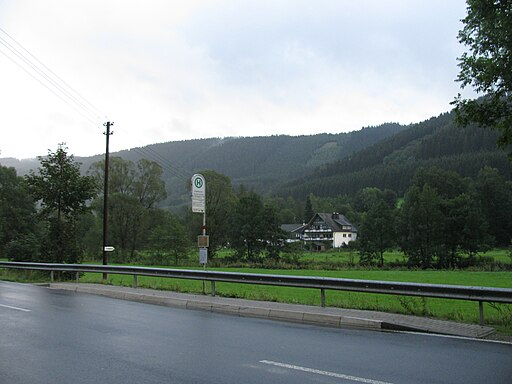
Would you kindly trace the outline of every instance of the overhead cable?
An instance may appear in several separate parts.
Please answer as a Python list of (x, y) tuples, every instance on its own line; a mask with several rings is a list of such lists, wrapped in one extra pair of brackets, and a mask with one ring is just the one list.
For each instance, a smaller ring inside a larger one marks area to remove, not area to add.
[(95, 107), (73, 88), (59, 77), (4, 30), (0, 27), (0, 31), (9, 38), (7, 39), (0, 35), (0, 45), (4, 47), (0, 52), (42, 85), (62, 100), (90, 122), (95, 125), (99, 124), (100, 116), (101, 112)]

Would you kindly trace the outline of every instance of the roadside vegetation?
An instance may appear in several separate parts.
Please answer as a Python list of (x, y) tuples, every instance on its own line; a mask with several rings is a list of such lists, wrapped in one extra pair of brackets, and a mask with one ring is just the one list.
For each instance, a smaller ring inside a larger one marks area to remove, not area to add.
[[(233, 250), (223, 249), (208, 265), (207, 270), (270, 274), (330, 277), (341, 278), (474, 286), (484, 286), (506, 288), (512, 288), (510, 251), (506, 249), (493, 249), (482, 255), (482, 265), (462, 270), (409, 269), (406, 264), (403, 253), (396, 251), (385, 252), (385, 267), (376, 267), (360, 266), (357, 252), (349, 250), (318, 252), (301, 252), (296, 257), (295, 264), (265, 265), (234, 263), (230, 261)], [(478, 302), (452, 300), (332, 291), (326, 291), (326, 305), (335, 307), (381, 311), (430, 317), (472, 323), (479, 323)], [(318, 290), (267, 286), (260, 286), (217, 282), (216, 287), (216, 294), (220, 296), (311, 305), (320, 305), (320, 294)], [(138, 276), (138, 287), (167, 290), (185, 293), (203, 294), (203, 282), (180, 279), (172, 279)], [(485, 323), (495, 327), (499, 333), (512, 335), (512, 306), (496, 304), (484, 303)], [(49, 282), (49, 274), (41, 272), (0, 270), (0, 279), (23, 282)], [(109, 275), (108, 280), (104, 281), (101, 274), (87, 273), (80, 276), (80, 282), (129, 286), (133, 286), (133, 276)], [(177, 266), (169, 253), (168, 265), (140, 263), (133, 263), (129, 265), (175, 268), (200, 269), (197, 250), (191, 252), (185, 257), (181, 257)], [(207, 282), (205, 294), (209, 294), (211, 287)], [(83, 263), (101, 263), (98, 259)]]
[[(274, 274), (327, 277), (439, 284), (512, 288), (512, 283), (509, 272), (418, 270), (414, 271), (406, 270), (350, 269), (329, 271), (316, 269), (312, 270), (304, 269), (296, 270), (282, 269), (234, 268), (208, 268), (208, 270), (269, 274)], [(465, 301), (359, 293), (335, 291), (326, 291), (326, 305), (335, 307), (381, 311), (422, 316), (473, 323), (479, 323), (478, 303)], [(216, 287), (216, 294), (220, 296), (320, 306), (320, 294), (319, 290), (268, 286), (262, 286), (217, 282)], [(148, 288), (170, 290), (179, 292), (200, 294), (204, 291), (202, 282), (179, 279), (158, 278), (138, 276), (138, 286)], [(512, 334), (512, 306), (484, 303), (485, 323), (494, 326), (502, 333)], [(111, 275), (108, 284), (133, 286), (133, 276)], [(104, 283), (101, 274), (88, 273), (80, 278), (81, 283)], [(206, 283), (206, 293), (210, 293), (210, 284)]]

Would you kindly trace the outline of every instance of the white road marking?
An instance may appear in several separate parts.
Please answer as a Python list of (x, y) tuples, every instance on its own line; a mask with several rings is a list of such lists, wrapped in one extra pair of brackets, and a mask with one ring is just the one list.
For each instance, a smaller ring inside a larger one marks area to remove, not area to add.
[(31, 310), (18, 307), (12, 306), (1, 304), (0, 303), (0, 307), (2, 307), (16, 310), (26, 312), (31, 312)]
[(265, 360), (261, 360), (260, 363), (266, 364), (294, 370), (326, 376), (349, 380), (361, 383), (372, 384), (391, 384), (393, 383), (376, 380), (370, 379), (354, 376), (338, 373), (326, 371), (310, 368), (294, 365), (283, 363)]
[(429, 337), (444, 338), (460, 340), (465, 340), (484, 343), (490, 343), (499, 344), (512, 345), (512, 342), (503, 340), (499, 340), (487, 339), (472, 337), (467, 336), (447, 335), (443, 334), (427, 333), (411, 331), (404, 331), (386, 330), (385, 332), (403, 334), (411, 334), (413, 335)]

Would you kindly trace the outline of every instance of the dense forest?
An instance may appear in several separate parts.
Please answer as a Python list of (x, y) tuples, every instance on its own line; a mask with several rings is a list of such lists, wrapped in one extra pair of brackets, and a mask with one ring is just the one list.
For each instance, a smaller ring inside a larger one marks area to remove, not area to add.
[[(375, 127), (367, 127), (355, 132), (334, 134), (323, 134), (304, 136), (274, 136), (268, 137), (214, 138), (163, 143), (112, 153), (112, 156), (135, 162), (145, 157), (160, 164), (163, 169), (162, 177), (166, 185), (168, 197), (161, 205), (175, 207), (188, 204), (187, 182), (197, 170), (212, 169), (229, 177), (235, 186), (243, 185), (260, 193), (267, 193), (280, 184), (291, 180), (312, 171), (321, 165), (335, 161), (402, 131), (407, 128), (398, 124), (385, 124)], [(40, 165), (37, 160), (0, 159), (0, 164), (16, 168), (18, 175), (26, 175), (31, 169), (35, 169)], [(103, 160), (103, 155), (88, 157), (76, 157), (76, 161), (81, 163), (82, 173), (86, 174), (92, 163)], [(113, 135), (111, 140), (116, 140)]]
[[(160, 203), (160, 207), (169, 207), (175, 212), (189, 203), (188, 184), (190, 176), (199, 170), (210, 169), (228, 176), (235, 187), (241, 186), (265, 195), (274, 195), (304, 201), (308, 194), (324, 197), (334, 197), (345, 194), (353, 196), (361, 189), (368, 187), (393, 190), (401, 197), (409, 187), (413, 176), (418, 168), (432, 166), (456, 172), (462, 176), (474, 178), (485, 165), (497, 169), (506, 180), (512, 180), (512, 167), (506, 156), (506, 152), (496, 147), (497, 132), (472, 125), (461, 130), (454, 122), (454, 112), (449, 112), (419, 123), (406, 126), (395, 124), (385, 124), (349, 133), (312, 135), (295, 137), (289, 136), (256, 137), (248, 138), (218, 138), (162, 143), (111, 154), (136, 163), (143, 157), (156, 162), (163, 168), (162, 177), (165, 183), (168, 197)], [(0, 159), (0, 164), (16, 168), (18, 174), (22, 176), (38, 166), (37, 160)], [(82, 174), (86, 174), (93, 163), (102, 160), (102, 155), (76, 159), (81, 165)]]
[(405, 130), (351, 155), (332, 163), (323, 165), (310, 174), (285, 184), (277, 189), (279, 195), (302, 199), (310, 193), (320, 196), (353, 195), (366, 186), (394, 190), (401, 197), (408, 188), (417, 169), (422, 168), (435, 167), (456, 172), (462, 176), (474, 178), (484, 166), (495, 168), (509, 181), (512, 177), (512, 166), (504, 151), (497, 149), (496, 144), (497, 134), (491, 130), (480, 128), (474, 125), (462, 129), (454, 124), (454, 113), (447, 113), (420, 123), (412, 125)]

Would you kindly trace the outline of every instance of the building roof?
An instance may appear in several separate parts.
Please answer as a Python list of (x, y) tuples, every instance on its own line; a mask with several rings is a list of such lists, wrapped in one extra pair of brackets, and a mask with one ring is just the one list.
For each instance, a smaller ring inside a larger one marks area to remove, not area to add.
[(350, 226), (350, 232), (357, 232), (356, 227), (351, 223), (348, 220), (344, 215), (337, 213), (318, 213), (313, 216), (313, 218), (308, 222), (307, 226), (311, 225), (314, 221), (317, 216), (328, 225), (333, 231), (338, 232), (343, 231), (347, 231), (347, 229), (343, 229), (344, 226)]
[(302, 230), (306, 225), (304, 224), (282, 224), (280, 228), (284, 231), (286, 232), (295, 233), (301, 232)]

